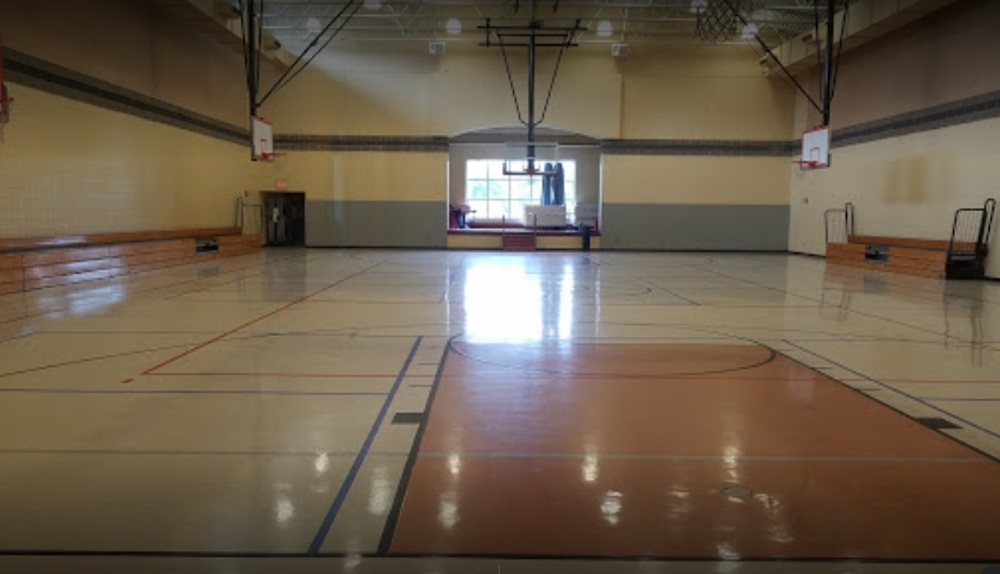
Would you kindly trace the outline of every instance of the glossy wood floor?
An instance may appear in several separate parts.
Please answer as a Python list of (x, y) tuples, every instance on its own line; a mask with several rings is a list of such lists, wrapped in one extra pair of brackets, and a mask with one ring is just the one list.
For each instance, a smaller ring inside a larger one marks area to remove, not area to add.
[(129, 572), (756, 573), (991, 573), (1000, 572), (1000, 283), (950, 283), (824, 265), (824, 260), (796, 256), (594, 253), (484, 253), (332, 250), (278, 251), (103, 283), (0, 297), (0, 572)]

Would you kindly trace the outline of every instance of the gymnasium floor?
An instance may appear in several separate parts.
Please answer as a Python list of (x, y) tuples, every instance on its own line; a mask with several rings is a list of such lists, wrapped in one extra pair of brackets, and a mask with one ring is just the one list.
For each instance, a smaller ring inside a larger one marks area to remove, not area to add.
[(655, 573), (985, 573), (1000, 563), (1000, 283), (945, 283), (827, 266), (822, 259), (783, 255), (584, 253), (523, 254), (361, 250), (273, 250), (262, 254), (69, 289), (0, 297), (0, 572), (74, 572)]

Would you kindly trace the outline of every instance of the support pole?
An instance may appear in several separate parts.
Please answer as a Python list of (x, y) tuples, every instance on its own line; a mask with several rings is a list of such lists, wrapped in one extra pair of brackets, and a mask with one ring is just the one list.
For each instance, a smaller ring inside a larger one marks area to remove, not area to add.
[[(827, 18), (824, 66), (823, 71), (823, 83), (822, 106), (823, 125), (827, 127), (830, 123), (831, 113), (832, 87), (833, 46), (834, 38), (834, 30), (835, 0), (828, 0)], [(847, 25), (846, 20), (842, 26)]]
[(255, 0), (246, 0), (244, 7), (243, 21), (246, 27), (242, 30), (244, 36), (245, 58), (248, 98), (249, 115), (251, 119), (250, 134), (250, 161), (257, 161), (255, 149), (253, 118), (257, 117), (258, 107), (257, 99), (259, 90), (257, 69), (259, 64), (259, 58), (257, 42), (257, 15), (254, 5)]
[(528, 56), (528, 120), (527, 124), (528, 134), (528, 167), (529, 171), (533, 171), (535, 167), (535, 154), (536, 150), (534, 145), (535, 139), (535, 63), (536, 41), (535, 30), (532, 29), (528, 44), (527, 54)]
[(243, 32), (247, 35), (248, 56), (247, 54), (248, 71), (249, 112), (251, 117), (256, 117), (258, 109), (257, 100), (259, 88), (257, 75), (258, 61), (259, 56), (257, 42), (257, 35), (258, 17), (253, 6), (254, 0), (248, 0), (246, 5), (249, 13), (247, 19), (248, 24), (247, 29)]

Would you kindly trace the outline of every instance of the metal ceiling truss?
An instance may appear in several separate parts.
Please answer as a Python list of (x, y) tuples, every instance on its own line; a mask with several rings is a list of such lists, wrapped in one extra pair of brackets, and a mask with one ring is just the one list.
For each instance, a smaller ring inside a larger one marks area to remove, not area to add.
[[(622, 42), (658, 44), (689, 44), (696, 40), (714, 42), (747, 42), (741, 36), (742, 29), (722, 0), (548, 0), (539, 6), (538, 17), (551, 26), (572, 26), (576, 20), (586, 22), (591, 31), (577, 39), (581, 43), (603, 43)], [(460, 42), (478, 42), (476, 27), (488, 18), (496, 25), (521, 25), (532, 0), (363, 0), (363, 7), (339, 37), (337, 41), (366, 42), (425, 42), (443, 38)], [(728, 0), (737, 3), (736, 10), (756, 27), (757, 33), (769, 46), (774, 47), (812, 28), (816, 6), (814, 0)], [(315, 31), (316, 21), (323, 25), (349, 0), (269, 0), (262, 16), (264, 29), (279, 38), (286, 45), (300, 44)], [(613, 29), (613, 34), (597, 35), (593, 22), (607, 20)], [(444, 25), (453, 17), (463, 24), (461, 33), (449, 32)], [(816, 0), (825, 6), (826, 0)]]

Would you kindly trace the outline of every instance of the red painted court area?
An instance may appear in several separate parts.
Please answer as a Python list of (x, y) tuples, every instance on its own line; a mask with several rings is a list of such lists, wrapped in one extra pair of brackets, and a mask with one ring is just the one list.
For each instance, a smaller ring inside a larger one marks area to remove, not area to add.
[(787, 558), (946, 560), (996, 559), (1000, 554), (993, 525), (1000, 514), (999, 463), (797, 362), (757, 345), (579, 344), (495, 345), (455, 342), (447, 355), (416, 455), (413, 460), (391, 546), (393, 554), (690, 558), (694, 559)]

